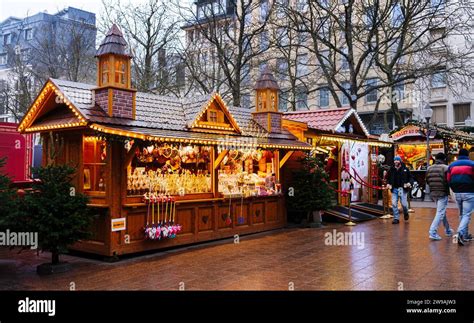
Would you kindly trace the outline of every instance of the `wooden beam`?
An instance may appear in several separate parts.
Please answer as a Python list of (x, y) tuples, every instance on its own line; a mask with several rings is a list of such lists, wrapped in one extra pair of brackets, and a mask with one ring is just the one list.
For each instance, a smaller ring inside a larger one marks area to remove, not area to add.
[(124, 166), (125, 169), (129, 166), (132, 161), (133, 157), (135, 156), (135, 152), (138, 146), (138, 142), (136, 141), (135, 140), (131, 148), (126, 154)]
[(220, 165), (222, 161), (228, 152), (228, 150), (223, 150), (217, 157), (215, 160), (214, 165), (214, 170), (218, 168)]
[(290, 152), (289, 150), (281, 160), (280, 161), (279, 166), (280, 170), (286, 162), (292, 155), (294, 152), (292, 149)]

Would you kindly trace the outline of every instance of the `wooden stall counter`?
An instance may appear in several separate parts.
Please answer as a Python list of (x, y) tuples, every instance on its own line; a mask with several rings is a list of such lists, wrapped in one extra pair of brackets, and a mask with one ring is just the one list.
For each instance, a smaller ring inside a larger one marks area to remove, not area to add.
[[(151, 226), (158, 223), (157, 208), (152, 215), (151, 207), (144, 203), (123, 204), (122, 216), (126, 224), (126, 230), (110, 232), (111, 245), (102, 244), (94, 240), (76, 244), (72, 249), (87, 252), (99, 253), (105, 256), (111, 256), (142, 252), (147, 250), (160, 249), (206, 241), (231, 237), (281, 228), (286, 225), (286, 215), (284, 198), (280, 195), (270, 195), (268, 196), (260, 196), (225, 198), (213, 198), (206, 200), (193, 200), (189, 199), (176, 202), (175, 223), (180, 224), (182, 228), (175, 238), (168, 238), (160, 240), (153, 240), (145, 239), (144, 229), (147, 224)], [(101, 222), (109, 223), (113, 220), (107, 215), (107, 220)], [(163, 211), (159, 220), (163, 221)]]

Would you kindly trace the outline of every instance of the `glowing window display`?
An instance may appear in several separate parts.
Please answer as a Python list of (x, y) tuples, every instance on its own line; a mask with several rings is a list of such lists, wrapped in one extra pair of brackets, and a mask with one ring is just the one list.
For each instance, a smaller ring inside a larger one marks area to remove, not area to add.
[(257, 196), (272, 195), (280, 193), (281, 187), (276, 179), (275, 172), (275, 164), (274, 151), (257, 149), (257, 150), (250, 149), (248, 150), (230, 150), (224, 158), (221, 164), (218, 172), (219, 184), (219, 192), (227, 196)]
[(140, 195), (149, 192), (155, 192), (170, 195), (181, 195), (203, 193), (208, 193), (212, 191), (211, 174), (211, 148), (208, 146), (177, 146), (165, 144), (155, 144), (140, 146), (136, 151), (131, 164), (128, 168), (127, 185), (127, 195)]

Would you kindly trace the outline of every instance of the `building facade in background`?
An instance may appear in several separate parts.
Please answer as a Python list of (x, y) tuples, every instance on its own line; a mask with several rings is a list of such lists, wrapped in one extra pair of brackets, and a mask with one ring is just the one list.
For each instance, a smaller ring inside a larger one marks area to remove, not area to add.
[[(252, 40), (251, 49), (262, 48), (262, 53), (252, 59), (251, 63), (244, 67), (241, 77), (242, 83), (242, 93), (241, 106), (255, 108), (255, 99), (251, 87), (263, 70), (270, 69), (278, 80), (281, 89), (279, 106), (281, 111), (344, 108), (350, 107), (350, 102), (340, 89), (336, 89), (339, 104), (335, 100), (323, 74), (323, 67), (308, 45), (312, 40), (309, 34), (284, 28), (288, 10), (277, 9), (287, 7), (303, 13), (308, 12), (308, 4), (306, 0), (259, 0), (253, 2), (258, 4), (245, 20), (245, 24), (253, 26), (264, 20), (268, 15), (272, 15), (263, 32)], [(448, 78), (442, 74), (443, 66), (438, 71), (416, 82), (401, 82), (392, 87), (389, 94), (386, 89), (371, 91), (357, 101), (357, 111), (372, 134), (386, 133), (395, 128), (396, 124), (391, 108), (391, 100), (379, 100), (377, 117), (373, 119), (374, 111), (383, 91), (391, 98), (395, 96), (398, 102), (398, 109), (403, 121), (413, 118), (420, 118), (422, 108), (428, 103), (433, 107), (434, 113), (433, 121), (450, 126), (462, 126), (466, 118), (473, 115), (472, 91), (459, 90), (455, 92), (456, 82), (442, 81)], [(196, 23), (185, 25), (187, 46), (198, 46), (198, 59), (206, 70), (217, 78), (222, 71), (218, 68), (218, 58), (212, 45), (205, 45), (206, 38), (199, 34), (209, 19), (221, 20), (223, 26), (228, 26), (226, 22), (233, 19), (238, 21), (242, 11), (241, 6), (249, 1), (207, 0), (197, 0), (195, 6)], [(349, 65), (342, 55), (324, 49), (323, 43), (321, 53), (327, 52), (327, 56), (337, 71), (336, 76), (344, 88), (350, 87), (349, 83), (345, 84), (343, 80), (349, 76)], [(373, 64), (369, 63), (372, 58), (369, 54), (366, 61), (368, 69), (358, 81), (368, 87), (383, 83), (385, 75)], [(338, 38), (337, 31), (324, 26), (324, 20), (320, 32), (330, 34), (341, 41), (335, 45), (343, 51), (348, 49), (343, 37)], [(430, 10), (437, 14), (443, 14), (444, 1), (438, 0), (427, 4), (426, 11), (429, 15)], [(411, 55), (407, 54), (397, 61), (395, 67), (403, 70), (405, 64), (412, 64), (417, 59), (416, 54)], [(465, 52), (467, 46), (472, 46), (472, 42), (466, 41), (462, 36), (456, 37), (450, 36), (449, 41), (455, 46), (461, 46)], [(370, 15), (366, 12), (352, 17), (352, 25), (370, 23)], [(398, 7), (391, 12), (387, 21), (396, 27), (402, 13)], [(333, 8), (339, 8), (343, 12), (347, 1), (322, 1)], [(234, 35), (240, 27), (237, 23), (227, 33)], [(360, 43), (360, 55), (367, 44)], [(433, 29), (432, 34), (440, 31)], [(390, 48), (385, 55), (390, 55)]]
[(25, 18), (10, 17), (0, 23), (0, 122), (18, 122), (26, 108), (39, 90), (39, 86), (49, 77), (83, 80), (89, 76), (95, 77), (94, 71), (85, 71), (82, 66), (92, 66), (88, 60), (93, 59), (96, 37), (96, 18), (94, 13), (69, 7), (54, 14), (41, 12)]

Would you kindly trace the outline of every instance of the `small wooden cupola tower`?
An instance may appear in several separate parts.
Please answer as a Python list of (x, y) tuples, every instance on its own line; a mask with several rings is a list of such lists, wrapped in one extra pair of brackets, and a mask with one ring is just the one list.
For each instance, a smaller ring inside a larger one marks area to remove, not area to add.
[(97, 70), (97, 83), (98, 87), (95, 91), (95, 100), (97, 104), (107, 112), (110, 117), (135, 119), (135, 96), (136, 90), (131, 88), (131, 63), (132, 55), (129, 50), (128, 45), (117, 25), (113, 24), (111, 28), (102, 42), (96, 53), (98, 67)]
[(268, 69), (265, 69), (256, 83), (254, 87), (256, 100), (256, 110), (253, 114), (254, 119), (264, 128), (269, 132), (276, 133), (281, 133), (281, 125), (282, 113), (278, 111), (278, 102), (279, 104), (278, 96), (280, 88), (276, 80), (272, 74)]

